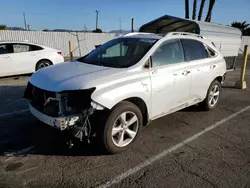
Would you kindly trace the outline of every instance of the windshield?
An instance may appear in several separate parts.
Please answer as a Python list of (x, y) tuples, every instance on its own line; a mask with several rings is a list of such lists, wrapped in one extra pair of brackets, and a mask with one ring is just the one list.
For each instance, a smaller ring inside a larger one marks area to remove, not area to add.
[(96, 65), (111, 67), (118, 68), (126, 68), (131, 66), (137, 63), (149, 50), (154, 44), (157, 40), (158, 39), (140, 38), (118, 38), (110, 41), (102, 45), (90, 53), (86, 56), (79, 59), (77, 60), (84, 63), (86, 63)]

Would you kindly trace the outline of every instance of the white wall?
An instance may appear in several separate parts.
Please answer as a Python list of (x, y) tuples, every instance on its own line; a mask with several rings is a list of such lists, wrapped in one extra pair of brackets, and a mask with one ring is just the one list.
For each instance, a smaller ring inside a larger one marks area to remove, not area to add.
[[(65, 57), (69, 56), (69, 40), (73, 41), (72, 42), (73, 56), (80, 56), (78, 45), (77, 37), (73, 35), (72, 34), (76, 34), (75, 32), (71, 33), (65, 32), (53, 32), (31, 31), (19, 31), (5, 30), (1, 30), (0, 33), (0, 41), (3, 40), (7, 40), (22, 41), (26, 40), (53, 48), (59, 49), (62, 50), (63, 56)], [(95, 45), (104, 43), (116, 37), (116, 35), (115, 34), (103, 33), (85, 33), (81, 32), (83, 33), (78, 33), (78, 35), (80, 46), (81, 55), (85, 55), (86, 54), (95, 48)]]
[(240, 47), (240, 52), (238, 53), (243, 54), (244, 48), (245, 45), (249, 45), (249, 49), (248, 53), (250, 56), (250, 36), (243, 36), (242, 40), (241, 49)]

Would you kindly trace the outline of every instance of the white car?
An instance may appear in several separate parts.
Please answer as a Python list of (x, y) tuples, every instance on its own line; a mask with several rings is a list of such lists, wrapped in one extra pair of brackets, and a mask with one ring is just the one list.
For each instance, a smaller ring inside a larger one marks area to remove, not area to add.
[(87, 55), (76, 60), (45, 68), (34, 73), (30, 79), (25, 92), (25, 98), (29, 99), (30, 112), (41, 121), (65, 132), (69, 132), (77, 138), (90, 140), (95, 136), (109, 153), (116, 153), (124, 151), (134, 143), (144, 125), (153, 120), (195, 104), (200, 103), (207, 111), (216, 107), (219, 100), (221, 88), (226, 72), (226, 63), (223, 57), (210, 41), (206, 41), (202, 36), (185, 33), (172, 32), (164, 35), (141, 33), (132, 33), (112, 40), (102, 45)]
[(17, 75), (32, 73), (38, 70), (39, 69), (47, 66), (56, 64), (64, 62), (64, 59), (61, 51), (44, 46), (28, 42), (10, 41), (0, 41), (0, 66), (1, 64), (0, 73), (0, 77), (6, 76)]

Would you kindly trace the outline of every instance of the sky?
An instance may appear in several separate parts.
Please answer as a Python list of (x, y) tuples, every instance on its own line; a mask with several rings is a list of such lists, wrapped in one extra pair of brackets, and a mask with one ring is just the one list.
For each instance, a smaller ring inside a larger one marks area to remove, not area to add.
[[(104, 31), (117, 30), (121, 28), (127, 30), (131, 30), (131, 18), (133, 17), (135, 21), (135, 29), (138, 29), (141, 25), (166, 14), (171, 16), (184, 17), (185, 15), (184, 0), (0, 0), (0, 25), (3, 24), (11, 27), (15, 26), (20, 27), (24, 27), (23, 12), (25, 12), (27, 22), (32, 30), (55, 29), (63, 29), (84, 30), (85, 25), (89, 31), (95, 29), (95, 21), (96, 15), (95, 11), (99, 9), (99, 19), (98, 28), (100, 28)], [(250, 0), (217, 0), (214, 7), (212, 18), (212, 22), (229, 25), (234, 21), (246, 21), (250, 24)], [(205, 6), (203, 13), (203, 20), (206, 15), (209, 0), (207, 0)], [(192, 6), (193, 0), (190, 0), (190, 14), (192, 14)], [(198, 11), (200, 4), (200, 0), (198, 0)]]

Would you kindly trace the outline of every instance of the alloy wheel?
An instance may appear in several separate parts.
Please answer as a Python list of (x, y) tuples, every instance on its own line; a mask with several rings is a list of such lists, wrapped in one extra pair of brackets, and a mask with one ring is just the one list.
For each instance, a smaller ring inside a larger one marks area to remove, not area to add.
[(112, 136), (112, 140), (115, 145), (119, 147), (124, 147), (131, 143), (133, 141), (137, 134), (139, 125), (138, 116), (137, 118), (136, 114), (130, 111), (125, 111), (127, 112), (123, 112), (116, 120), (113, 126), (111, 136)]
[(48, 62), (41, 62), (43, 63), (39, 64), (38, 69), (41, 69), (45, 67), (50, 66), (50, 63)]
[(217, 104), (219, 98), (220, 92), (220, 88), (217, 84), (215, 85), (214, 85), (210, 92), (209, 97), (209, 104), (212, 108), (213, 107)]

